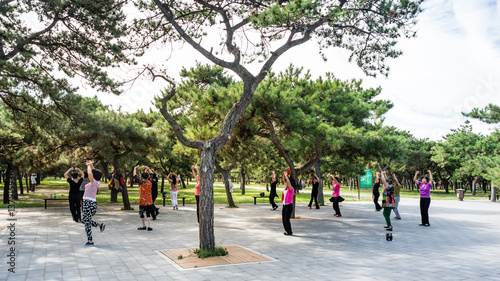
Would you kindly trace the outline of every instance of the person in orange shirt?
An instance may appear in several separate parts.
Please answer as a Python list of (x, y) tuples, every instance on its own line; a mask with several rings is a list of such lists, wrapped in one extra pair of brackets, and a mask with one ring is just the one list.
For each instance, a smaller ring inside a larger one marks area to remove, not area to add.
[[(150, 226), (150, 218), (154, 211), (153, 205), (152, 194), (152, 183), (150, 179), (150, 176), (152, 173), (151, 169), (146, 166), (141, 166), (145, 169), (143, 173), (141, 173), (141, 179), (137, 175), (137, 168), (140, 166), (138, 165), (134, 167), (133, 176), (137, 178), (140, 186), (139, 211), (140, 219), (141, 217), (142, 226), (137, 229), (140, 230), (146, 230), (150, 231), (154, 230)], [(147, 221), (147, 229), (145, 224), (144, 213), (146, 213)]]

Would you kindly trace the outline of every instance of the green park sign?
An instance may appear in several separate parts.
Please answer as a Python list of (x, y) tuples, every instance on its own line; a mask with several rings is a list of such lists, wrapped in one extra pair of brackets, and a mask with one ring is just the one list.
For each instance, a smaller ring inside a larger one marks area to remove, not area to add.
[(360, 177), (360, 188), (372, 188), (373, 180), (373, 174), (372, 170), (368, 169), (364, 170), (365, 174)]

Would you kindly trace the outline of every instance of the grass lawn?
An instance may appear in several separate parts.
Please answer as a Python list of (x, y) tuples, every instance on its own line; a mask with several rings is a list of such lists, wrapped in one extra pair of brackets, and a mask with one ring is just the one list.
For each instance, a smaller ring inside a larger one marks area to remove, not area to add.
[[(36, 187), (36, 193), (23, 194), (19, 194), (19, 200), (15, 202), (16, 208), (33, 207), (44, 207), (44, 202), (43, 198), (47, 198), (52, 194), (56, 194), (58, 198), (67, 198), (69, 187), (68, 183), (63, 179), (46, 178), (40, 185)], [(253, 196), (258, 196), (262, 191), (267, 195), (270, 193), (265, 190), (255, 188), (265, 188), (265, 186), (257, 185), (248, 185), (246, 188), (246, 194), (242, 195), (240, 189), (235, 187), (232, 194), (235, 204), (250, 203), (254, 202)], [(102, 185), (97, 196), (97, 204), (122, 206), (122, 199), (121, 194), (118, 194), (118, 203), (110, 203), (110, 190)], [(227, 200), (225, 190), (219, 181), (214, 184), (214, 200), (215, 204), (227, 204)], [(186, 189), (179, 188), (178, 197), (186, 196), (186, 204), (195, 204), (194, 188), (194, 184), (189, 184)], [(448, 195), (442, 190), (435, 190), (430, 192), (433, 200), (458, 200), (456, 195), (452, 190)], [(137, 185), (128, 189), (129, 195), (129, 199), (132, 205), (137, 205), (139, 198), (139, 189)], [(415, 190), (401, 190), (401, 198), (419, 198), (419, 193)], [(464, 200), (486, 200), (488, 195), (481, 192), (476, 197), (466, 193)], [(310, 198), (310, 193), (299, 193), (296, 198), (296, 202), (309, 202)], [(340, 193), (346, 195), (357, 195), (358, 191), (354, 189), (350, 191), (347, 187), (342, 187)], [(325, 203), (331, 197), (331, 191), (325, 186), (323, 190)], [(157, 205), (162, 205), (161, 190), (161, 183), (159, 183), (159, 196), (154, 203)], [(372, 192), (371, 189), (361, 189), (361, 195), (371, 196)], [(50, 206), (55, 206), (59, 205), (64, 206), (68, 204), (66, 202), (58, 201), (53, 201)], [(344, 196), (346, 201), (358, 201), (357, 196)], [(165, 182), (164, 191), (169, 192), (169, 187), (168, 182)], [(257, 203), (268, 203), (267, 199), (258, 199)], [(277, 203), (281, 198), (281, 192), (278, 190), (278, 194)], [(362, 201), (371, 201), (371, 198), (361, 198)], [(6, 208), (8, 204), (0, 204), (0, 208)], [(0, 193), (3, 194), (3, 185), (2, 183)], [(310, 186), (304, 191), (311, 191)], [(171, 204), (168, 200), (166, 204)]]

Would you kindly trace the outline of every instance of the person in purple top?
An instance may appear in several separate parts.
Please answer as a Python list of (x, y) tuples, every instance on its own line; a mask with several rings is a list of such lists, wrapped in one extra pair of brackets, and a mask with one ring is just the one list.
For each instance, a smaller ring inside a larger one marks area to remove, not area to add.
[(428, 170), (429, 176), (423, 176), (419, 182), (417, 179), (419, 172), (420, 171), (416, 171), (414, 178), (415, 181), (417, 181), (420, 187), (420, 201), (421, 221), (422, 219), (420, 226), (430, 226), (428, 212), (431, 200), (430, 196), (431, 184), (433, 182), (433, 178), (430, 170)]

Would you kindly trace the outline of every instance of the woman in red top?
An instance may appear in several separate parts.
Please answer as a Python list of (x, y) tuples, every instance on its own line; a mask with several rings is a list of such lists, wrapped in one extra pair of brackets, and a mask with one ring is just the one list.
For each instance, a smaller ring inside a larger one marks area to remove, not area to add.
[(200, 189), (201, 187), (199, 173), (197, 165), (194, 165), (191, 167), (192, 169), (193, 176), (196, 180), (195, 190), (195, 194), (197, 209), (197, 217), (198, 223), (200, 222), (199, 215), (199, 205)]
[[(140, 230), (146, 230), (145, 220), (144, 217), (144, 213), (146, 213), (147, 221), (147, 230), (150, 231), (154, 230), (150, 226), (151, 216), (154, 211), (153, 205), (152, 194), (152, 183), (149, 178), (152, 171), (146, 166), (142, 166), (146, 169), (141, 175), (141, 179), (137, 178), (138, 181), (140, 185), (139, 211), (142, 224), (143, 225), (137, 229)], [(133, 176), (137, 177), (137, 168), (140, 166), (138, 165), (134, 167)]]

